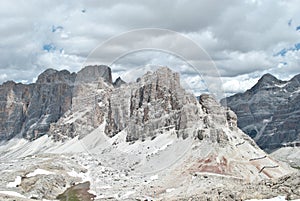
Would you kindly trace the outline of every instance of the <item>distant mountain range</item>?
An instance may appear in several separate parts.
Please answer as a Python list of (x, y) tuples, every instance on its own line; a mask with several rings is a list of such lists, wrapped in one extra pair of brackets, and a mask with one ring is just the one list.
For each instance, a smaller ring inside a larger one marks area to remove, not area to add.
[(272, 151), (279, 148), (287, 146), (300, 146), (300, 74), (287, 81), (280, 80), (270, 74), (265, 74), (253, 87), (245, 92), (234, 95), (225, 99), (221, 100), (222, 105), (226, 105), (238, 115), (238, 127), (242, 129), (246, 133), (255, 140), (260, 147), (267, 151)]
[[(0, 128), (2, 139), (0, 143), (0, 171), (2, 175), (0, 182), (0, 200), (6, 200), (13, 189), (19, 197), (54, 200), (65, 191), (66, 195), (79, 182), (90, 181), (84, 185), (92, 190), (98, 200), (242, 200), (254, 198), (274, 197), (280, 195), (288, 195), (292, 198), (298, 198), (298, 177), (293, 175), (294, 170), (285, 164), (275, 160), (258, 147), (254, 141), (237, 127), (237, 115), (228, 108), (223, 107), (210, 94), (202, 94), (197, 101), (195, 95), (181, 87), (179, 74), (166, 67), (162, 67), (153, 72), (149, 71), (134, 82), (126, 83), (120, 79), (113, 82), (111, 76), (111, 69), (107, 66), (87, 66), (77, 73), (65, 71), (47, 70), (39, 76), (37, 82), (29, 85), (7, 82), (0, 86), (1, 102)], [(281, 186), (294, 186), (287, 189)], [(282, 86), (286, 83), (278, 82)], [(17, 200), (13, 197), (9, 200)]]

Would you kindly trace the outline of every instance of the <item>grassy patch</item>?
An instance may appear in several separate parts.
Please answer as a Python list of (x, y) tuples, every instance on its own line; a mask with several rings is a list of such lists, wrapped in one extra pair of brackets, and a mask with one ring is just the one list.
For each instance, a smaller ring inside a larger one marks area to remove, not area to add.
[(57, 199), (59, 199), (61, 201), (79, 201), (81, 200), (77, 197), (76, 192), (77, 191), (72, 190), (68, 190), (70, 191), (65, 192), (62, 194), (58, 196), (57, 195)]
[(61, 201), (90, 201), (94, 200), (95, 196), (92, 194), (88, 192), (90, 185), (90, 183), (88, 182), (83, 182), (85, 183), (80, 183), (69, 188), (63, 193), (57, 196), (57, 200), (58, 199)]

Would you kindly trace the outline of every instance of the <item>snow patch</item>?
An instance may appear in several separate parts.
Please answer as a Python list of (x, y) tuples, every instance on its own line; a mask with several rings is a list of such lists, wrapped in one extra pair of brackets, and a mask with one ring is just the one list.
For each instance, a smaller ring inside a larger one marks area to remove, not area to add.
[(150, 180), (157, 180), (158, 179), (158, 175), (154, 175), (150, 177)]
[(0, 194), (3, 194), (16, 197), (25, 198), (27, 198), (25, 196), (17, 192), (13, 191), (0, 191)]
[(7, 187), (10, 188), (16, 187), (21, 184), (21, 177), (19, 176), (17, 176), (14, 182), (11, 182), (7, 184)]
[(169, 188), (171, 189), (166, 189), (166, 193), (169, 193), (175, 190), (175, 188)]
[(53, 172), (42, 169), (37, 169), (35, 170), (34, 171), (34, 172), (29, 173), (25, 176), (28, 177), (33, 177), (37, 175), (45, 175), (56, 174)]
[(87, 173), (79, 172), (81, 173), (76, 172), (73, 168), (73, 170), (69, 172), (67, 172), (69, 176), (74, 177), (81, 178), (83, 182), (87, 181), (91, 181), (91, 177), (90, 179)]
[(275, 87), (284, 88), (282, 87), (288, 86), (286, 85), (290, 83), (288, 81), (287, 83), (279, 84), (275, 84)]

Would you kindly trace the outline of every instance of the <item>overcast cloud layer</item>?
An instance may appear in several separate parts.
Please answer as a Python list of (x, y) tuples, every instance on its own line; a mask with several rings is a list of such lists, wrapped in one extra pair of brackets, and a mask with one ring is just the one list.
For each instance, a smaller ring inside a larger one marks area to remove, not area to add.
[[(58, 1), (48, 0), (41, 1), (37, 0), (19, 1), (7, 0), (1, 1), (0, 12), (0, 83), (10, 79), (19, 82), (29, 83), (36, 79), (36, 76), (47, 68), (66, 69), (73, 72), (80, 69), (91, 51), (100, 44), (112, 37), (133, 29), (148, 28), (161, 28), (176, 31), (193, 40), (207, 52), (215, 62), (223, 81), (223, 86), (227, 94), (241, 92), (254, 85), (261, 75), (271, 73), (281, 79), (288, 79), (295, 75), (300, 73), (300, 10), (299, 1), (295, 0), (267, 0), (263, 1), (257, 0), (207, 0), (189, 1), (185, 0), (121, 1), (105, 0), (99, 1)], [(190, 81), (189, 85), (192, 89), (196, 88), (201, 81), (183, 62), (174, 57), (164, 53), (146, 52), (125, 57), (112, 66), (114, 77), (124, 74), (134, 68), (150, 65), (168, 65), (180, 70), (186, 80)]]

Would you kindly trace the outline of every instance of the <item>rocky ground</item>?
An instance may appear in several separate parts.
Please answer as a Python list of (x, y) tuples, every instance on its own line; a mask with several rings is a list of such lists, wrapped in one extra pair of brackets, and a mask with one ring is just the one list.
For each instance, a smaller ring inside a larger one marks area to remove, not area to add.
[[(249, 169), (255, 171), (253, 177), (243, 172), (247, 169), (241, 169), (227, 173), (221, 157), (225, 150), (221, 149), (218, 150), (220, 161), (209, 161), (214, 158), (206, 158), (205, 164), (195, 158), (201, 156), (200, 151), (203, 155), (215, 153), (213, 144), (206, 145), (194, 139), (178, 139), (171, 135), (169, 137), (163, 136), (158, 137), (157, 141), (153, 140), (125, 145), (121, 140), (121, 136), (105, 143), (117, 142), (115, 146), (100, 150), (98, 146), (94, 149), (89, 149), (90, 144), (86, 141), (72, 142), (72, 145), (77, 147), (79, 152), (67, 153), (62, 152), (66, 145), (71, 148), (70, 144), (50, 144), (47, 153), (41, 154), (39, 150), (33, 150), (28, 156), (13, 157), (19, 151), (9, 152), (2, 155), (0, 169), (1, 174), (0, 183), (0, 200), (55, 200), (59, 194), (61, 201), (65, 199), (64, 195), (75, 185), (85, 182), (90, 182), (89, 192), (80, 190), (81, 196), (88, 200), (95, 194), (95, 200), (240, 200), (270, 198), (281, 195), (291, 199), (300, 199), (300, 172), (290, 173), (288, 168), (284, 168), (288, 174), (283, 177), (267, 178), (264, 173), (258, 173), (259, 169)], [(276, 175), (276, 170), (269, 170), (265, 173)], [(50, 139), (45, 138), (38, 143), (43, 144)], [(231, 163), (238, 165), (233, 159), (234, 156), (227, 152), (232, 157)], [(13, 148), (22, 150), (24, 143), (19, 147)], [(79, 143), (86, 149), (80, 150)], [(177, 158), (172, 158), (170, 154), (177, 155)], [(155, 145), (161, 149), (153, 149)], [(54, 149), (62, 153), (54, 153)], [(245, 161), (245, 168), (249, 168)], [(260, 160), (267, 162), (266, 158)], [(244, 149), (239, 149), (242, 154)], [(215, 168), (219, 171), (225, 172), (216, 172)], [(39, 147), (36, 143), (34, 147)], [(202, 171), (204, 166), (206, 171)], [(94, 138), (93, 142), (98, 141)]]

